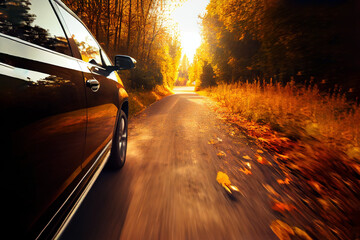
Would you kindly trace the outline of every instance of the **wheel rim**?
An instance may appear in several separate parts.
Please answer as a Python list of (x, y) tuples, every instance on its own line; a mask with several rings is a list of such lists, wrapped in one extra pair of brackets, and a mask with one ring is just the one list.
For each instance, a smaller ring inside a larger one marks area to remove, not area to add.
[(125, 118), (122, 117), (120, 121), (119, 136), (119, 150), (121, 161), (123, 161), (125, 157), (127, 144), (127, 131), (126, 122)]

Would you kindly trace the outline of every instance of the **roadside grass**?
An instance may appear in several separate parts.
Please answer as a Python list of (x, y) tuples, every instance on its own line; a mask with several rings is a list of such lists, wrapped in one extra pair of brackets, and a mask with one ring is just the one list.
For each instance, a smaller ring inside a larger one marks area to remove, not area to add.
[(220, 102), (223, 107), (227, 107), (231, 113), (238, 114), (239, 118), (261, 125), (268, 125), (271, 129), (280, 133), (282, 136), (294, 141), (313, 142), (314, 140), (321, 141), (324, 146), (344, 152), (349, 159), (355, 159), (360, 160), (360, 107), (358, 104), (347, 102), (343, 95), (339, 95), (321, 94), (316, 86), (309, 87), (301, 86), (296, 86), (291, 82), (283, 86), (279, 83), (262, 83), (258, 82), (250, 83), (238, 83), (227, 85), (221, 85), (206, 89), (204, 93)]
[(159, 100), (166, 96), (173, 94), (173, 92), (170, 88), (163, 86), (158, 85), (152, 90), (148, 91), (130, 90), (128, 94), (129, 94), (129, 114), (130, 118), (132, 117), (146, 108), (146, 107)]
[[(285, 85), (278, 83), (269, 83), (256, 81), (252, 83), (237, 83), (226, 85), (225, 84), (205, 89), (198, 93), (208, 96), (216, 101), (218, 105), (215, 110), (226, 120), (236, 125), (259, 145), (273, 153), (274, 158), (294, 189), (301, 189), (299, 195), (291, 200), (296, 205), (306, 205), (312, 213), (317, 212), (320, 224), (313, 224), (309, 228), (309, 232), (320, 234), (327, 239), (355, 239), (360, 228), (359, 216), (360, 194), (360, 105), (347, 101), (343, 95), (337, 94), (321, 93), (316, 86), (296, 86), (293, 81)], [(326, 233), (320, 232), (326, 228)], [(287, 220), (292, 221), (293, 216)]]

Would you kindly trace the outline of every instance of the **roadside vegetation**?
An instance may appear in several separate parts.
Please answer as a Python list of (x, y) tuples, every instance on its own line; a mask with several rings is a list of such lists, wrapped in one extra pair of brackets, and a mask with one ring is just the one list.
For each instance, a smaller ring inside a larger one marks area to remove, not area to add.
[(166, 96), (173, 94), (173, 91), (169, 88), (162, 86), (156, 86), (153, 90), (149, 91), (133, 91), (129, 92), (129, 102), (132, 102), (129, 106), (129, 114), (130, 118), (134, 116), (138, 113), (140, 112), (153, 103), (161, 99)]
[[(358, 56), (360, 52), (357, 43), (360, 38), (359, 32), (353, 30), (358, 26), (355, 1), (312, 1), (210, 0), (206, 14), (202, 16), (203, 36), (204, 41), (197, 51), (193, 62), (189, 67), (189, 81), (196, 83), (196, 89), (199, 93), (211, 97), (217, 104), (213, 108), (221, 118), (235, 126), (259, 146), (273, 155), (274, 162), (286, 178), (279, 179), (276, 187), (264, 184), (272, 203), (271, 209), (279, 214), (270, 227), (280, 239), (358, 239), (360, 230), (360, 129), (360, 108), (358, 100), (360, 93), (358, 80), (360, 76)], [(258, 156), (258, 162), (277, 171), (275, 166)], [(240, 170), (239, 175), (246, 174)]]
[[(283, 225), (274, 222), (278, 236), (291, 236), (284, 224), (293, 223), (303, 225), (309, 234), (315, 238), (334, 239), (355, 239), (359, 231), (358, 224), (360, 197), (359, 177), (360, 173), (360, 108), (358, 104), (347, 101), (344, 95), (338, 94), (320, 93), (316, 86), (295, 86), (293, 81), (287, 84), (258, 82), (248, 83), (223, 84), (205, 89), (199, 93), (210, 97), (219, 104), (213, 109), (224, 119), (237, 127), (258, 145), (272, 153), (275, 161), (286, 178), (277, 180), (280, 186), (290, 186), (291, 190), (285, 187), (275, 192), (273, 188), (266, 186), (273, 203), (272, 209), (282, 214), (279, 220)], [(265, 165), (270, 164), (259, 157), (258, 162)]]
[(73, 10), (83, 21), (112, 59), (116, 55), (129, 55), (137, 60), (137, 65), (134, 70), (126, 71), (119, 71), (119, 75), (124, 83), (129, 96), (130, 115), (133, 115), (161, 97), (170, 94), (175, 82), (178, 77), (178, 72), (181, 55), (181, 48), (179, 38), (169, 26), (167, 22), (169, 7), (181, 0), (173, 0), (169, 1), (165, 0), (144, 0), (140, 1), (130, 0), (63, 0), (63, 2)]

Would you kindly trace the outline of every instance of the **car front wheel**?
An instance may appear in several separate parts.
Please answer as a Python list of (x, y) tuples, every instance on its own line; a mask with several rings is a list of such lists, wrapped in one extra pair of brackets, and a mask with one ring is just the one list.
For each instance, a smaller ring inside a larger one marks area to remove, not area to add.
[(126, 159), (127, 144), (128, 132), (128, 126), (127, 117), (125, 113), (121, 110), (120, 109), (120, 113), (116, 127), (115, 136), (114, 134), (113, 140), (110, 158), (109, 159), (109, 164), (112, 168), (116, 169), (120, 169), (124, 164)]

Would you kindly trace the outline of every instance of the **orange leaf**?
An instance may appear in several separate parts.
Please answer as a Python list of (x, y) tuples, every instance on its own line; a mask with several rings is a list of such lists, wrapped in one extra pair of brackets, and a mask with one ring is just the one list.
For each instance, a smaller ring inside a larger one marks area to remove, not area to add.
[(318, 182), (312, 181), (308, 181), (308, 183), (311, 187), (312, 185), (312, 188), (316, 190), (317, 192), (321, 192), (322, 190), (321, 186)]
[(297, 208), (295, 206), (291, 204), (287, 204), (279, 202), (276, 202), (275, 205), (272, 206), (272, 209), (279, 212), (291, 211), (292, 210)]
[(289, 159), (289, 157), (285, 155), (279, 154), (277, 154), (278, 157), (282, 159)]
[(265, 158), (257, 154), (255, 156), (257, 157), (257, 161), (262, 164), (270, 164)]
[(244, 159), (249, 160), (253, 160), (247, 155), (243, 156)]
[(289, 184), (290, 180), (289, 178), (285, 178), (284, 180), (279, 179), (276, 181), (280, 184)]
[(245, 168), (240, 168), (239, 170), (245, 174), (247, 175), (251, 175), (252, 173), (249, 169)]
[(312, 238), (304, 231), (299, 228), (295, 227), (294, 226), (294, 231), (296, 235), (300, 236), (302, 239), (307, 240), (312, 240)]

